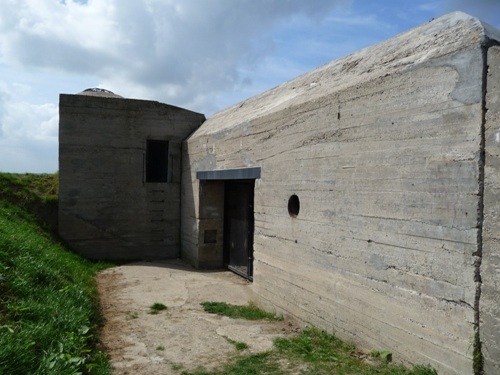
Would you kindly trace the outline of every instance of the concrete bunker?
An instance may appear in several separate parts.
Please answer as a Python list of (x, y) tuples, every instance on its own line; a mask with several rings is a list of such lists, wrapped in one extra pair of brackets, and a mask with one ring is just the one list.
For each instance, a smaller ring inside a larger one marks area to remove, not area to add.
[[(197, 268), (217, 268), (225, 265), (253, 281), (252, 288), (257, 304), (322, 328), (369, 350), (389, 348), (398, 360), (431, 364), (442, 374), (495, 374), (500, 372), (500, 178), (500, 31), (458, 11), (335, 61), (205, 119), (203, 115), (155, 102), (81, 95), (60, 95), (60, 233), (76, 251), (93, 258), (164, 258), (180, 256)], [(145, 182), (147, 139), (168, 141), (167, 182)], [(245, 251), (228, 251), (235, 236)], [(137, 227), (138, 216), (144, 225)]]
[[(257, 303), (269, 309), (274, 309), (330, 331), (365, 348), (390, 348), (397, 358), (411, 362), (429, 363), (443, 374), (494, 374), (500, 371), (500, 321), (499, 296), (497, 231), (496, 216), (497, 209), (496, 160), (498, 142), (493, 134), (500, 129), (498, 115), (497, 55), (500, 32), (463, 13), (453, 13), (376, 45), (339, 59), (212, 116), (184, 142), (183, 162), (182, 256), (197, 266), (205, 253), (199, 239), (207, 223), (202, 198), (207, 186), (196, 176), (199, 171), (261, 167), (261, 177), (255, 181), (254, 204), (253, 289)], [(484, 355), (484, 368), (474, 359)]]
[(60, 94), (59, 150), (59, 171), (60, 181), (59, 226), (60, 234), (74, 250), (92, 259), (160, 259), (177, 257), (180, 250), (180, 219), (181, 142), (206, 119), (203, 115), (176, 107), (152, 101), (127, 99), (102, 89), (89, 89), (75, 95)]

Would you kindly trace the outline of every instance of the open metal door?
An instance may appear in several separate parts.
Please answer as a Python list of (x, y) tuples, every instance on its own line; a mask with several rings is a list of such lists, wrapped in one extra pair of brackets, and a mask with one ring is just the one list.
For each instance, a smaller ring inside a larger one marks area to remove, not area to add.
[(227, 267), (232, 271), (250, 280), (253, 280), (253, 245), (254, 223), (254, 180), (225, 181), (224, 223), (224, 260)]

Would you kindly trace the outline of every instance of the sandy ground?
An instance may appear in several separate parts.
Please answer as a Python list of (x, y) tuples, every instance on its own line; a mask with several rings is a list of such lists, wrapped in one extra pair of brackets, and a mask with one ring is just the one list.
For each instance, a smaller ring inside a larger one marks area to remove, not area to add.
[[(228, 271), (209, 272), (199, 272), (177, 260), (162, 262), (142, 262), (111, 268), (100, 273), (97, 277), (102, 309), (105, 320), (101, 339), (111, 359), (113, 374), (156, 375), (180, 374), (184, 370), (192, 371), (200, 367), (208, 370), (219, 366), (234, 356), (270, 350), (274, 339), (295, 334), (299, 330), (292, 321), (251, 321), (229, 318), (206, 313), (200, 303), (206, 301), (226, 302), (231, 304), (246, 305), (251, 299), (251, 284), (244, 279)], [(167, 310), (155, 315), (150, 314), (150, 306), (155, 303), (161, 303), (167, 306)], [(227, 339), (248, 344), (249, 348), (239, 352)]]

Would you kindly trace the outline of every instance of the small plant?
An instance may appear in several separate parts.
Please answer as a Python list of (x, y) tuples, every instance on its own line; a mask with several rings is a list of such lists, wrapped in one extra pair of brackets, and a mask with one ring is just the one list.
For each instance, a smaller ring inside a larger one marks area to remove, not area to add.
[(231, 344), (234, 345), (237, 350), (239, 351), (244, 350), (248, 348), (249, 348), (248, 344), (247, 344), (243, 342), (239, 342), (231, 339), (227, 337), (223, 337)]
[(420, 365), (416, 365), (411, 369), (407, 371), (410, 371), (406, 374), (411, 375), (438, 375), (437, 371), (431, 367), (427, 365), (427, 366)]
[(244, 350), (248, 348), (248, 345), (246, 343), (242, 342), (236, 342), (235, 344), (235, 348), (238, 350)]
[(286, 375), (287, 372), (282, 371), (279, 363), (275, 361), (271, 352), (263, 352), (265, 353), (250, 354), (237, 359), (236, 361), (228, 364), (220, 370), (210, 371), (204, 371), (202, 368), (194, 372), (183, 371), (181, 375), (223, 375), (242, 374), (255, 375), (259, 374), (278, 375)]
[(222, 302), (202, 302), (201, 304), (206, 312), (219, 315), (226, 316), (232, 318), (240, 318), (250, 320), (258, 320), (262, 319), (277, 320), (283, 320), (283, 317), (276, 316), (275, 314), (264, 311), (260, 309), (256, 306), (252, 304), (244, 306), (233, 305)]
[(154, 304), (150, 306), (150, 310), (149, 313), (152, 314), (158, 314), (160, 311), (167, 310), (167, 306), (161, 303), (154, 303)]
[(173, 363), (171, 366), (172, 370), (174, 371), (178, 371), (182, 369), (184, 367), (182, 366), (184, 365), (180, 364)]
[(474, 336), (473, 353), (473, 368), (475, 373), (483, 373), (484, 361), (484, 359), (481, 348), (482, 344), (478, 333), (477, 332)]
[(371, 357), (375, 358), (379, 358), (386, 362), (392, 362), (392, 352), (385, 350), (381, 351), (373, 350), (370, 353)]
[(127, 314), (127, 319), (137, 319), (139, 317), (138, 313), (134, 312), (130, 312), (128, 313)]
[(165, 349), (165, 347), (160, 345), (161, 346), (157, 346), (156, 349), (158, 351), (164, 351)]

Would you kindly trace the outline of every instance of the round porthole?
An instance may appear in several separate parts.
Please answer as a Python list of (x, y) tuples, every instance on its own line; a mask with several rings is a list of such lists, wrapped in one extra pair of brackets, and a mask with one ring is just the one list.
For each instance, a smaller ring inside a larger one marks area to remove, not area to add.
[(300, 203), (299, 199), (297, 195), (294, 194), (289, 198), (288, 203), (288, 211), (290, 216), (293, 217), (297, 217), (299, 213), (300, 209)]

